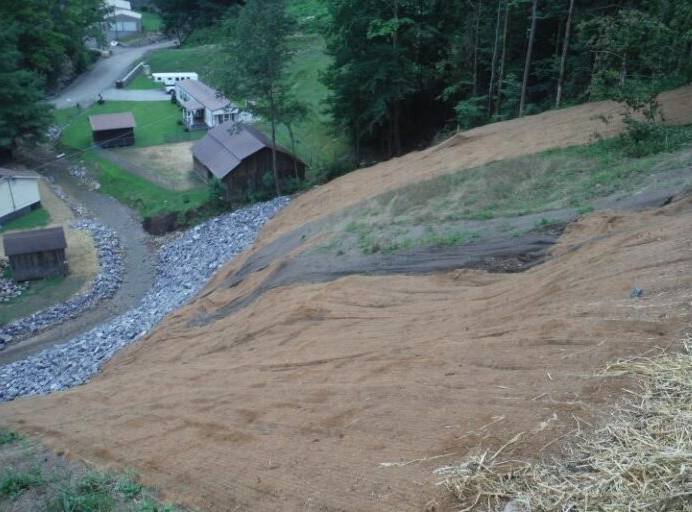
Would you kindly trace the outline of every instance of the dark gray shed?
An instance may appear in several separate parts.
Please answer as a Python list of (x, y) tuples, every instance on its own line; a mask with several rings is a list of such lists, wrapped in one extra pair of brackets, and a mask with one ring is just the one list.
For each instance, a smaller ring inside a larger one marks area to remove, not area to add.
[(68, 265), (65, 254), (65, 250), (67, 246), (63, 227), (52, 228), (19, 232), (4, 235), (3, 242), (5, 254), (9, 259), (14, 281), (23, 281), (62, 276), (66, 275), (68, 271)]
[(92, 129), (93, 139), (96, 144), (103, 148), (120, 147), (133, 145), (135, 141), (134, 129), (136, 125), (134, 117), (131, 112), (121, 112), (121, 113), (94, 115), (89, 116), (89, 121)]

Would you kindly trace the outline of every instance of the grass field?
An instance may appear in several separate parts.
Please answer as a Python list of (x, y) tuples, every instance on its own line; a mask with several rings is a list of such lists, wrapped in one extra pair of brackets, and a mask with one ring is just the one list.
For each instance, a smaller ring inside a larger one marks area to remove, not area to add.
[(37, 228), (47, 225), (50, 221), (50, 215), (47, 210), (41, 207), (15, 219), (9, 221), (1, 226), (0, 227), (0, 233), (13, 230), (19, 230)]
[(189, 72), (196, 72), (200, 75), (200, 79), (212, 86), (219, 87), (223, 80), (224, 58), (222, 45), (218, 44), (157, 50), (146, 57), (146, 61), (150, 66), (152, 72), (174, 72), (178, 71)]
[(162, 21), (159, 15), (149, 12), (142, 12), (142, 18), (141, 22), (143, 31), (146, 32), (156, 32), (161, 30), (162, 25)]
[(163, 84), (155, 82), (142, 73), (139, 73), (130, 83), (127, 87), (127, 89), (164, 89)]
[(18, 297), (8, 302), (4, 302), (0, 307), (0, 326), (17, 319), (24, 317), (33, 313), (69, 299), (83, 287), (87, 279), (80, 275), (70, 275), (65, 277), (46, 279), (29, 282), (28, 288)]
[[(324, 246), (344, 251), (356, 248), (363, 252), (402, 250), (423, 245), (456, 245), (476, 238), (479, 234), (462, 230), (466, 221), (510, 218), (568, 208), (575, 209), (577, 213), (590, 211), (598, 199), (624, 197), (640, 191), (671, 186), (678, 188), (692, 185), (692, 177), (688, 170), (692, 164), (692, 146), (688, 144), (674, 151), (655, 154), (641, 158), (627, 157), (616, 137), (586, 145), (548, 151), (528, 156), (500, 161), (446, 175), (386, 193), (353, 209), (341, 219), (339, 226)], [(692, 126), (667, 128), (672, 139), (692, 141)], [(551, 218), (541, 217), (533, 227), (539, 229), (551, 226)]]
[(100, 191), (135, 209), (144, 217), (163, 212), (183, 211), (201, 206), (207, 201), (209, 194), (207, 187), (203, 186), (182, 192), (174, 192), (130, 173), (109, 162), (97, 158), (93, 156), (88, 157), (97, 170), (98, 176), (101, 187)]
[(57, 121), (63, 128), (61, 140), (64, 145), (77, 149), (84, 149), (92, 146), (92, 138), (88, 115), (131, 111), (136, 120), (135, 136), (135, 147), (142, 147), (162, 144), (179, 140), (186, 140), (199, 138), (203, 136), (204, 132), (195, 132), (189, 133), (177, 122), (182, 118), (178, 106), (166, 101), (158, 102), (142, 102), (108, 101), (102, 105), (95, 104), (84, 110), (73, 108), (55, 111)]

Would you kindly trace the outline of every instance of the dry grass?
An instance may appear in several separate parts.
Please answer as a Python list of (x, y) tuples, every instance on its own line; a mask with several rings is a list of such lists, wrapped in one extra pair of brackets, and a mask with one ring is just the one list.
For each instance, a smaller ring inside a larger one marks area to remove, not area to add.
[(436, 472), (457, 498), (465, 511), (475, 510), (524, 512), (551, 511), (692, 511), (692, 351), (692, 339), (688, 336), (683, 342), (683, 350), (679, 353), (627, 360), (608, 365), (604, 370), (605, 375), (634, 377), (640, 389), (629, 391), (632, 399), (615, 409), (612, 419), (595, 433), (582, 434), (580, 427), (574, 434), (574, 440), (566, 446), (566, 454), (563, 459), (535, 463), (503, 459), (503, 448), (492, 454), (487, 451), (473, 455), (461, 464), (440, 468)]
[(114, 150), (115, 154), (128, 160), (134, 164), (127, 169), (132, 172), (163, 187), (176, 191), (184, 191), (203, 186), (203, 182), (194, 174), (191, 150), (193, 142), (180, 142), (176, 143), (140, 148), (129, 148)]

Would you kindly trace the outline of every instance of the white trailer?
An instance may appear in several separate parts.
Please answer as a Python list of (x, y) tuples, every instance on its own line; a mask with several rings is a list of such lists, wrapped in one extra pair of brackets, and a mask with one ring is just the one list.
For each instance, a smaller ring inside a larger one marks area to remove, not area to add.
[(167, 93), (170, 93), (175, 90), (176, 83), (182, 80), (199, 80), (198, 74), (193, 72), (174, 72), (172, 73), (152, 73), (152, 78), (155, 82), (164, 84)]

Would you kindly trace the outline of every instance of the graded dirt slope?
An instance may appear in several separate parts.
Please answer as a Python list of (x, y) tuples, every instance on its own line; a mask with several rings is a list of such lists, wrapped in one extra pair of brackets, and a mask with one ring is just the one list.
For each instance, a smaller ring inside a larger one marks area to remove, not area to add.
[[(670, 343), (689, 320), (692, 279), (692, 205), (687, 201), (658, 211), (624, 215), (593, 214), (569, 229), (555, 249), (554, 259), (521, 274), (487, 274), (477, 271), (458, 271), (440, 275), (385, 277), (350, 277), (324, 284), (293, 286), (270, 291), (251, 306), (199, 328), (191, 325), (198, 314), (231, 302), (241, 290), (224, 286), (221, 274), (207, 297), (175, 314), (155, 334), (121, 353), (92, 384), (48, 397), (24, 399), (0, 407), (0, 421), (41, 436), (53, 447), (100, 464), (116, 463), (137, 468), (147, 483), (159, 486), (169, 498), (179, 498), (204, 510), (419, 510), (439, 493), (431, 469), (460, 457), (479, 444), (496, 449), (521, 432), (526, 434), (506, 454), (541, 454), (541, 448), (581, 422), (591, 421), (595, 410), (617, 397), (624, 383), (592, 376), (601, 363)], [(634, 285), (644, 288), (643, 300), (629, 298)], [(440, 456), (446, 457), (399, 466), (386, 464)]]
[[(353, 174), (301, 197), (275, 220), (255, 249), (220, 271), (196, 301), (174, 314), (148, 337), (120, 353), (93, 382), (74, 390), (45, 397), (27, 398), (0, 406), (0, 421), (42, 438), (52, 447), (96, 464), (135, 467), (147, 484), (159, 487), (168, 499), (179, 499), (208, 511), (326, 511), (421, 510), (434, 498), (445, 509), (443, 489), (435, 486), (434, 468), (459, 459), (478, 446), (503, 450), (507, 456), (539, 456), (558, 448), (558, 438), (578, 425), (585, 429), (619, 395), (628, 382), (594, 375), (603, 362), (670, 344), (689, 323), (692, 280), (692, 200), (684, 199), (662, 208), (636, 213), (594, 213), (571, 225), (554, 246), (548, 260), (522, 273), (491, 274), (476, 270), (459, 270), (429, 275), (350, 276), (321, 283), (296, 283), (268, 289), (241, 307), (227, 307), (242, 301), (315, 241), (313, 235), (329, 223), (318, 218), (399, 184), (494, 158), (503, 156), (499, 131), (531, 141), (530, 125), (544, 145), (561, 124), (545, 115), (480, 129), (496, 144), (467, 151), (461, 146), (448, 145)], [(573, 128), (573, 143), (586, 140), (592, 127), (585, 122)], [(629, 298), (634, 285), (644, 289), (642, 300)], [(312, 219), (316, 222), (291, 233), (290, 226)], [(569, 144), (567, 135), (554, 136), (553, 144)], [(523, 150), (516, 139), (509, 153)], [(688, 89), (684, 107), (692, 113)], [(593, 115), (595, 105), (581, 108)]]
[[(265, 239), (270, 238), (281, 232), (285, 232), (302, 224), (396, 188), (447, 173), (484, 164), (492, 161), (534, 153), (548, 149), (588, 143), (594, 134), (609, 136), (620, 132), (623, 127), (620, 115), (621, 107), (612, 102), (598, 102), (484, 126), (457, 135), (437, 146), (345, 175), (298, 198), (263, 231)], [(659, 98), (666, 121), (672, 124), (684, 124), (692, 122), (692, 87), (686, 87), (661, 94)], [(605, 125), (601, 117), (610, 117), (611, 121)]]

